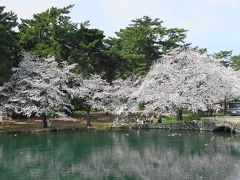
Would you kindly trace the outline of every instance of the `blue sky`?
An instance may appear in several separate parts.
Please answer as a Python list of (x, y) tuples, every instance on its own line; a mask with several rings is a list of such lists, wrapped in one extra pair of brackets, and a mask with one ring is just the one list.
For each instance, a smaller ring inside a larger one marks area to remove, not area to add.
[(98, 28), (104, 31), (106, 36), (113, 36), (115, 32), (131, 23), (131, 20), (147, 15), (153, 18), (159, 18), (164, 21), (163, 25), (167, 27), (176, 27), (188, 29), (188, 35), (187, 42), (192, 43), (193, 46), (198, 46), (202, 48), (207, 48), (209, 53), (217, 52), (221, 50), (233, 50), (233, 54), (240, 54), (240, 0), (160, 0), (1, 0), (0, 6), (5, 5), (7, 11), (13, 10), (17, 14), (19, 18), (31, 18), (34, 13), (41, 12), (53, 6), (62, 7), (71, 4), (76, 4), (70, 15), (74, 22), (82, 22), (86, 20), (90, 20), (91, 26)]

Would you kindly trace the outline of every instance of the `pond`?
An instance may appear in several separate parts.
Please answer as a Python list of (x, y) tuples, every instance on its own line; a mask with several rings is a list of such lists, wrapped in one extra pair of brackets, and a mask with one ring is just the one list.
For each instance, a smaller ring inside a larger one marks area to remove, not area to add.
[(0, 135), (0, 179), (25, 179), (94, 179), (98, 180), (105, 179), (190, 179), (240, 179), (240, 136), (227, 133), (221, 133), (181, 131), (172, 131), (158, 130), (140, 131), (131, 131), (103, 132), (88, 132), (58, 133), (5, 135)]

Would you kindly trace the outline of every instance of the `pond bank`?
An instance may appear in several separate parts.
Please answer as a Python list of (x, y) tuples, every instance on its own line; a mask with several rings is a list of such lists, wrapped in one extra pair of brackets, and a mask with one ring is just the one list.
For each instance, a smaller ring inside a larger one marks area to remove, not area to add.
[(33, 133), (52, 132), (63, 131), (63, 132), (84, 131), (91, 131), (97, 129), (101, 129), (105, 130), (106, 129), (110, 129), (111, 123), (112, 122), (104, 121), (98, 121), (94, 120), (91, 127), (87, 127), (86, 124), (86, 120), (84, 119), (68, 118), (64, 118), (66, 119), (58, 119), (52, 120), (51, 127), (47, 128), (43, 128), (43, 124), (42, 120), (35, 119), (21, 120), (7, 120), (2, 123), (0, 123), (0, 134), (11, 133)]
[(69, 118), (53, 120), (51, 128), (42, 128), (42, 121), (34, 119), (18, 121), (11, 120), (7, 120), (0, 124), (0, 133), (33, 133), (50, 132), (65, 131), (63, 132), (82, 131), (107, 130), (114, 130), (145, 129), (162, 129), (179, 130), (202, 131), (228, 131), (234, 133), (240, 133), (240, 117), (235, 117), (225, 116), (223, 117), (214, 117), (202, 118), (201, 120), (183, 121), (174, 122), (170, 123), (153, 124), (147, 123), (149, 124), (139, 124), (134, 122), (128, 121), (129, 122), (123, 121), (114, 121), (112, 124), (112, 120), (108, 119), (109, 120), (102, 120), (96, 119), (92, 121), (92, 126), (87, 128), (86, 124), (86, 120), (81, 118)]
[(181, 130), (202, 131), (226, 131), (234, 133), (240, 133), (240, 117), (232, 117), (227, 116), (223, 117), (210, 117), (202, 118), (201, 120), (183, 121), (176, 122), (172, 123), (150, 124), (141, 124), (131, 123), (117, 122), (113, 123), (112, 128), (113, 129), (160, 129)]

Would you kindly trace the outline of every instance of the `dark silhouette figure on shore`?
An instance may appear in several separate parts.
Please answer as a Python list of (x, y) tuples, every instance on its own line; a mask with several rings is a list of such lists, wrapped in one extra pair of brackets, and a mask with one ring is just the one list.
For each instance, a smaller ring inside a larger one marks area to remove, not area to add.
[(160, 113), (157, 118), (157, 122), (160, 123), (162, 123), (162, 119)]

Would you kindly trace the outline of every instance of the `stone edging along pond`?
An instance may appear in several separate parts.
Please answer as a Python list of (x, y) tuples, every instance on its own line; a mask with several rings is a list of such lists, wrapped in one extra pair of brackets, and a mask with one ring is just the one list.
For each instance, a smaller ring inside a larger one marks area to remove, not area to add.
[(111, 128), (114, 129), (162, 129), (179, 130), (183, 130), (202, 131), (228, 131), (234, 133), (240, 133), (240, 119), (236, 119), (216, 118), (204, 118), (206, 119), (198, 120), (194, 120), (186, 122), (182, 121), (173, 123), (151, 124), (134, 124), (114, 123)]

